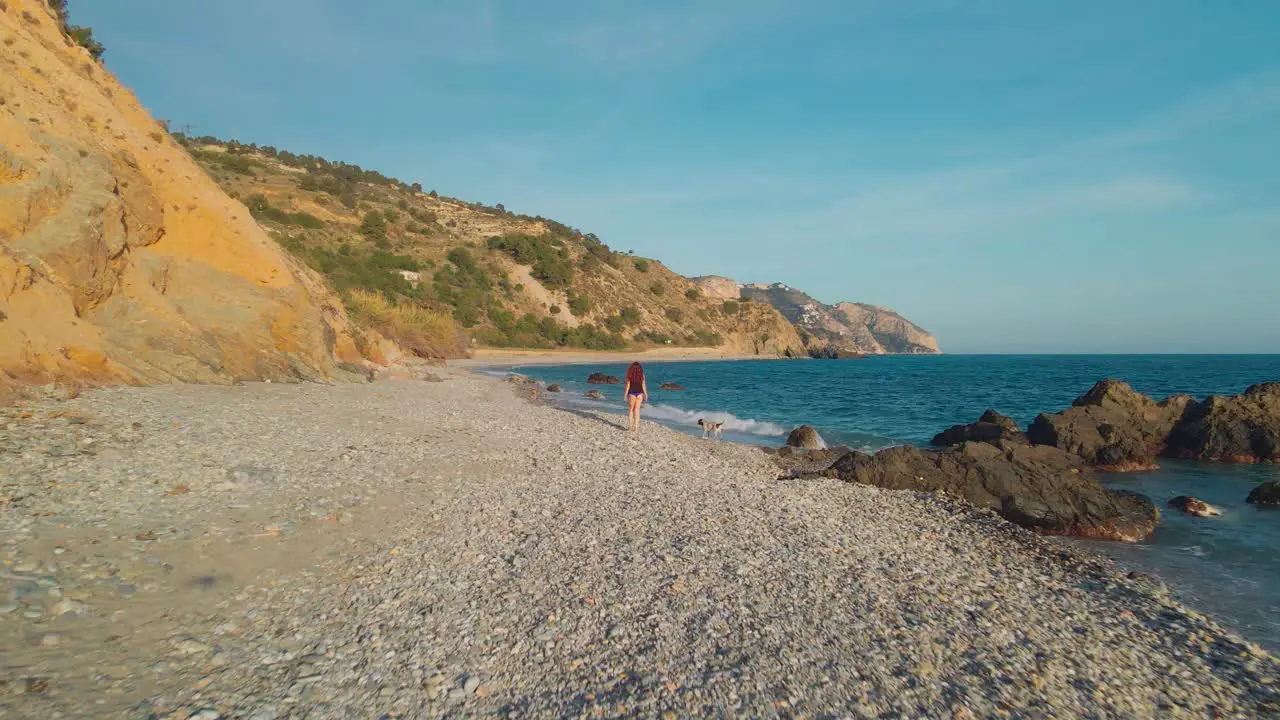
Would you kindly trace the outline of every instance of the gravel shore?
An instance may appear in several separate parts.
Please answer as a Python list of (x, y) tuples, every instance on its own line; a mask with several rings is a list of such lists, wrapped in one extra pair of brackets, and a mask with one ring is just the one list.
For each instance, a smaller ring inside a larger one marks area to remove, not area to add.
[(0, 716), (172, 718), (597, 717), (1280, 717), (1280, 665), (1274, 657), (1172, 600), (1157, 581), (1124, 576), (1111, 564), (952, 501), (824, 480), (777, 480), (777, 468), (756, 448), (698, 440), (648, 423), (639, 438), (628, 437), (615, 416), (570, 412), (528, 402), (510, 385), (459, 369), (442, 369), (443, 382), (391, 381), (360, 385), (176, 386), (110, 389), (0, 411)]

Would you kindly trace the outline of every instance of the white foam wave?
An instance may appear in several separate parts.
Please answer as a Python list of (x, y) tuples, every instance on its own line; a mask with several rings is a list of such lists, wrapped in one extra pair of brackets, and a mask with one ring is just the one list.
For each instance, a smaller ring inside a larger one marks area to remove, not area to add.
[(738, 432), (766, 436), (780, 436), (786, 433), (785, 429), (773, 423), (751, 419), (743, 419), (726, 412), (716, 411), (689, 411), (666, 405), (651, 405), (642, 410), (643, 415), (668, 422), (696, 427), (699, 418), (712, 422), (722, 423), (725, 431)]

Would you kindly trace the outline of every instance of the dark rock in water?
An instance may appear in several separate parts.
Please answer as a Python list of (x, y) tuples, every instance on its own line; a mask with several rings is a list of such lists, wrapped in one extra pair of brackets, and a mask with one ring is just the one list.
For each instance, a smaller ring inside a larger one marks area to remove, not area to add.
[(1179, 496), (1170, 500), (1167, 504), (1169, 508), (1183, 512), (1190, 515), (1204, 517), (1220, 515), (1221, 511), (1202, 500), (1191, 496)]
[(605, 398), (604, 394), (600, 391), (596, 390), (590, 390), (585, 393), (585, 397), (592, 399), (599, 400), (604, 400)]
[(1252, 490), (1247, 498), (1247, 502), (1255, 505), (1280, 507), (1280, 481), (1270, 481), (1261, 484)]
[(792, 430), (786, 440), (786, 445), (793, 448), (816, 449), (824, 449), (827, 447), (825, 442), (814, 428), (806, 425), (802, 425)]
[(622, 381), (619, 378), (598, 372), (589, 374), (587, 381), (588, 384), (621, 384)]
[(1101, 381), (1073, 402), (1073, 406), (1063, 412), (1038, 416), (1028, 428), (1026, 435), (1032, 444), (1053, 446), (1079, 456), (1089, 463), (1111, 472), (1155, 469), (1154, 458), (1163, 451), (1166, 437), (1195, 400), (1185, 395), (1173, 396), (1158, 403), (1135, 391), (1127, 383), (1109, 379)]
[(936, 435), (930, 443), (935, 446), (947, 446), (965, 442), (978, 442), (995, 443), (1001, 440), (1018, 443), (1028, 443), (1027, 439), (1014, 420), (991, 409), (987, 409), (976, 423), (965, 425), (956, 425)]
[(840, 348), (833, 345), (826, 345), (822, 346), (809, 346), (808, 353), (811, 358), (820, 359), (863, 359), (867, 356), (864, 354)]
[(557, 393), (561, 392), (561, 386), (557, 383), (550, 383), (546, 388), (546, 392)]
[(681, 385), (677, 383), (662, 383), (659, 389), (664, 390), (684, 390), (685, 388)]
[(1280, 463), (1280, 381), (1251, 386), (1241, 395), (1230, 397), (1215, 396), (1192, 406), (1169, 435), (1165, 455), (1178, 458), (1238, 463)]
[(836, 461), (827, 473), (846, 481), (888, 488), (944, 493), (996, 511), (1009, 521), (1042, 533), (1134, 542), (1150, 534), (1158, 520), (1158, 512), (1150, 500), (1138, 494), (1104, 489), (1081, 458), (1056, 448), (1005, 442), (995, 444), (968, 442), (943, 450), (927, 450), (911, 447), (895, 447), (870, 455), (853, 451)]

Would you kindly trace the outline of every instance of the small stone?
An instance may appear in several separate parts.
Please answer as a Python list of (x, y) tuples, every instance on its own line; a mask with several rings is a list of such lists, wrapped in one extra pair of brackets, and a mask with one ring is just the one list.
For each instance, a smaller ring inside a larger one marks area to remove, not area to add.
[(219, 712), (211, 708), (206, 708), (190, 716), (190, 720), (218, 720), (221, 716)]
[(123, 584), (117, 587), (117, 591), (121, 596), (126, 598), (134, 596), (136, 593), (136, 587), (131, 584)]
[(64, 599), (55, 604), (51, 610), (52, 617), (62, 617), (69, 614), (73, 614), (77, 616), (83, 615), (87, 612), (88, 608), (84, 603), (74, 600)]
[(61, 639), (59, 635), (55, 633), (44, 634), (40, 642), (41, 647), (51, 648), (52, 647), (58, 647), (61, 643)]
[(32, 609), (24, 612), (24, 617), (28, 619), (36, 619), (40, 618), (44, 615), (40, 610), (36, 609)]
[(479, 677), (471, 676), (464, 681), (463, 689), (467, 695), (474, 694), (481, 684)]
[(178, 653), (185, 655), (193, 655), (206, 652), (210, 649), (208, 645), (193, 638), (185, 636), (178, 636), (180, 637), (170, 638), (170, 642)]
[(0, 615), (10, 614), (16, 611), (20, 607), (15, 603), (7, 603), (0, 606)]

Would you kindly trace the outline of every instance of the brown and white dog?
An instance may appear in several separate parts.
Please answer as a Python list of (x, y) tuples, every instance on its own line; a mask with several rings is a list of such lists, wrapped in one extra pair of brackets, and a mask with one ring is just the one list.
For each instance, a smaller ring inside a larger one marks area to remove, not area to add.
[(722, 432), (723, 422), (712, 422), (699, 418), (697, 421), (697, 425), (703, 429), (703, 437), (705, 438), (709, 434), (714, 437), (719, 438)]

